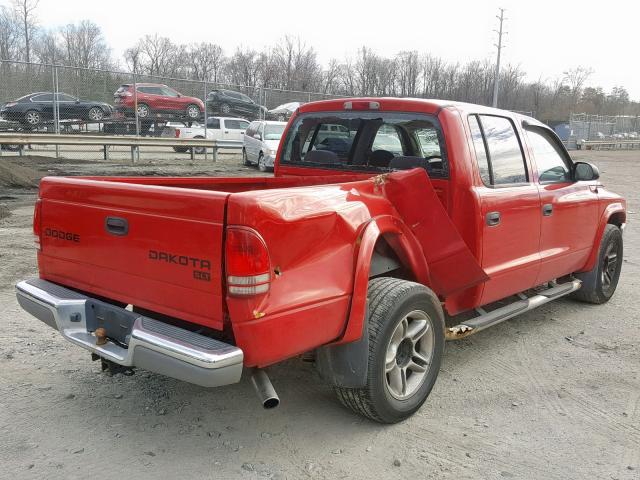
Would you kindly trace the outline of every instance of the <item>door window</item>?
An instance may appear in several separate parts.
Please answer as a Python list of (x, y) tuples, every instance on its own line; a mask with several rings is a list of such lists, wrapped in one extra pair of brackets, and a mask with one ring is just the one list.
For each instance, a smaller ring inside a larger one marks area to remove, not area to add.
[(547, 136), (551, 135), (542, 129), (533, 128), (526, 130), (530, 146), (533, 152), (538, 174), (538, 179), (540, 183), (559, 183), (571, 181), (569, 168), (564, 156), (564, 152), (559, 151), (560, 147)]
[(480, 121), (486, 143), (491, 175), (492, 185), (505, 185), (523, 183), (528, 181), (523, 152), (514, 126), (510, 119), (503, 117), (487, 115), (480, 115)]
[(245, 134), (250, 137), (253, 137), (257, 131), (258, 125), (259, 125), (258, 122), (251, 122), (245, 130)]
[(209, 118), (207, 121), (207, 128), (212, 129), (220, 129), (220, 120), (217, 118)]
[(33, 97), (32, 97), (31, 101), (34, 102), (52, 102), (53, 100), (53, 95), (51, 94), (40, 94), (42, 95), (37, 95)]
[(61, 93), (57, 93), (59, 94), (56, 94), (57, 98), (58, 101), (63, 102), (75, 102), (76, 100), (76, 98), (70, 95)]
[(178, 97), (178, 92), (168, 87), (163, 87), (158, 90), (160, 90), (162, 95), (169, 97)]
[(241, 123), (239, 120), (227, 119), (225, 121), (225, 127), (228, 129), (241, 130)]

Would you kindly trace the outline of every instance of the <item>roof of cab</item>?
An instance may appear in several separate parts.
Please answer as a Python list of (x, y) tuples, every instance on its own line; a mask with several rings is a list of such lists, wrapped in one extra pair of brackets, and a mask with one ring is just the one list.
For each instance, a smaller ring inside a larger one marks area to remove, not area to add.
[(379, 111), (393, 111), (416, 112), (432, 114), (437, 115), (440, 110), (447, 108), (454, 108), (464, 114), (471, 114), (475, 113), (482, 114), (507, 115), (515, 119), (526, 120), (530, 123), (541, 126), (546, 126), (531, 117), (526, 116), (515, 112), (469, 103), (437, 99), (407, 98), (385, 97), (360, 97), (348, 98), (344, 98), (312, 102), (303, 104), (298, 109), (299, 113), (330, 111), (341, 111), (345, 110), (345, 102), (379, 102)]

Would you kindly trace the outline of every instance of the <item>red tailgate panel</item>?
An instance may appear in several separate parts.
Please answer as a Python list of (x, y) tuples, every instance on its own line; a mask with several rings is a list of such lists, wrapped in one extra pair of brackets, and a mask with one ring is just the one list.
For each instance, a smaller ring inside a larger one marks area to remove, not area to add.
[[(222, 329), (223, 319), (221, 264), (224, 210), (227, 194), (183, 189), (64, 178), (43, 180), (40, 193), (42, 200), (42, 250), (38, 256), (41, 277), (58, 283), (217, 329)], [(105, 223), (108, 216), (126, 220), (128, 227), (127, 235), (108, 233)]]

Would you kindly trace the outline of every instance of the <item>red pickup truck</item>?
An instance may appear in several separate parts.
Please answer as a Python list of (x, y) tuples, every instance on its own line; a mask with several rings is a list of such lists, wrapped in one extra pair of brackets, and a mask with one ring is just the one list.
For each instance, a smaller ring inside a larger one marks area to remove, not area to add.
[(334, 387), (342, 404), (376, 421), (391, 423), (407, 418), (423, 404), (436, 380), (446, 340), (460, 339), (565, 295), (596, 304), (608, 301), (616, 288), (622, 263), (625, 200), (602, 187), (596, 166), (572, 160), (552, 130), (535, 120), (515, 113), (469, 104), (416, 99), (362, 98), (309, 103), (301, 106), (289, 121), (278, 152), (273, 178), (111, 178), (49, 177), (42, 179), (34, 216), (34, 229), (40, 276), (17, 284), (17, 297), (23, 308), (90, 353), (106, 369), (115, 371), (137, 367), (208, 387), (236, 383), (247, 369), (266, 407), (276, 406), (279, 400), (263, 368), (311, 351), (320, 374)]

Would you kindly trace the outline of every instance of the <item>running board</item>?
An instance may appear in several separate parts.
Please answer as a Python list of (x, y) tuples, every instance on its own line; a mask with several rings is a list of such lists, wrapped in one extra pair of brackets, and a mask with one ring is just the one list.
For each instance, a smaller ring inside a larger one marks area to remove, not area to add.
[(480, 309), (480, 315), (455, 326), (445, 329), (445, 336), (446, 340), (456, 340), (464, 338), (490, 327), (498, 324), (506, 320), (563, 296), (567, 295), (577, 290), (581, 287), (581, 280), (574, 279), (570, 282), (557, 285), (552, 283), (550, 288), (539, 292), (535, 295), (531, 297), (526, 297), (522, 294), (518, 295), (521, 299), (510, 304), (487, 313)]

